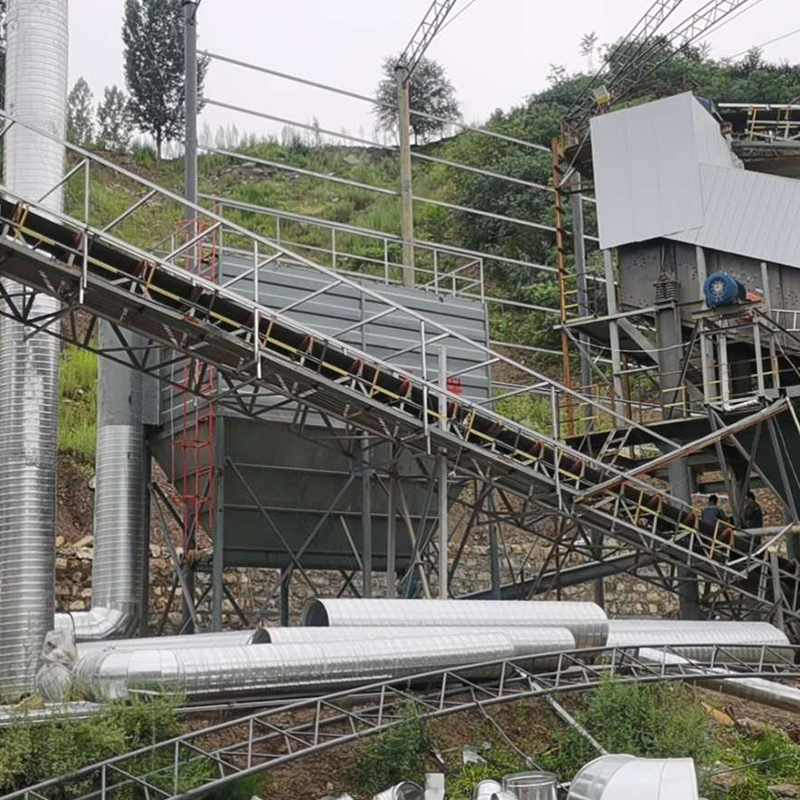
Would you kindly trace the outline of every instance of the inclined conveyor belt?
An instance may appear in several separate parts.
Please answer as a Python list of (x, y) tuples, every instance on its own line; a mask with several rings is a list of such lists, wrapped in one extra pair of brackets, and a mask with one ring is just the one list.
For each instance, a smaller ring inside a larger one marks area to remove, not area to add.
[[(434, 385), (340, 342), (318, 334), (246, 298), (145, 253), (103, 231), (82, 230), (31, 210), (27, 205), (0, 199), (0, 274), (57, 298), (68, 307), (85, 309), (168, 348), (176, 349), (214, 366), (233, 386), (259, 387), (328, 414), (352, 426), (421, 453), (443, 452), (452, 468), (539, 503), (563, 508), (586, 525), (631, 548), (657, 554), (658, 560), (692, 568), (700, 578), (725, 587), (745, 607), (745, 614), (762, 615), (774, 610), (776, 585), (780, 587), (785, 614), (797, 618), (797, 569), (781, 559), (778, 583), (769, 576), (767, 556), (753, 560), (742, 549), (733, 528), (705, 526), (695, 513), (667, 495), (634, 479), (612, 487), (584, 503), (572, 505), (574, 497), (587, 489), (620, 475), (615, 469), (452, 394), (446, 395), (447, 427), (440, 425), (439, 393)], [(157, 348), (151, 348), (141, 357), (140, 368), (153, 369)], [(233, 390), (220, 403), (243, 404)], [(4, 298), (14, 314), (23, 315), (11, 298)]]

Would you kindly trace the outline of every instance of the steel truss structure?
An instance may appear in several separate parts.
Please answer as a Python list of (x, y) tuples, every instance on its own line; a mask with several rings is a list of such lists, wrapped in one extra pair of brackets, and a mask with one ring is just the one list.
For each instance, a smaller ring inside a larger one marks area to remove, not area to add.
[[(744, 662), (723, 646), (712, 647), (708, 662), (692, 661), (679, 654), (680, 648), (665, 646), (649, 649), (648, 661), (640, 659), (636, 648), (599, 648), (560, 653), (553, 668), (554, 654), (501, 660), (370, 684), (361, 688), (293, 702), (199, 730), (86, 767), (70, 775), (51, 779), (5, 796), (4, 800), (46, 800), (68, 794), (76, 800), (113, 800), (134, 791), (151, 800), (189, 798), (222, 788), (245, 776), (263, 772), (384, 731), (402, 723), (401, 708), (411, 706), (422, 719), (430, 720), (476, 709), (487, 715), (487, 709), (506, 703), (592, 689), (611, 677), (624, 683), (683, 681), (703, 683), (702, 673), (713, 670), (715, 683), (730, 678), (792, 678), (800, 676), (795, 660), (798, 648), (763, 646), (753, 662)], [(184, 775), (205, 766), (211, 775), (200, 786), (185, 787)]]
[[(251, 265), (239, 278), (253, 281), (255, 302), (186, 270), (179, 264), (191, 240), (162, 258), (128, 243), (122, 235), (123, 223), (154, 198), (185, 207), (185, 200), (78, 148), (67, 145), (78, 161), (63, 181), (77, 177), (87, 187), (76, 215), (45, 212), (35, 201), (6, 192), (0, 208), (0, 273), (28, 287), (20, 297), (3, 294), (3, 313), (28, 326), (32, 335), (51, 334), (166, 381), (164, 366), (198, 360), (205, 365), (192, 385), (178, 387), (249, 418), (266, 419), (276, 411), (292, 410), (292, 428), (302, 437), (311, 414), (319, 416), (330, 431), (330, 443), (361, 463), (384, 442), (393, 445), (389, 463), (369, 462), (376, 479), (389, 483), (398, 460), (423, 461), (433, 455), (444, 459), (449, 479), (473, 483), (474, 495), (457, 499), (472, 523), (512, 525), (549, 549), (536, 574), (544, 582), (551, 570), (588, 562), (601, 571), (616, 568), (621, 557), (642, 556), (626, 570), (670, 591), (678, 591), (679, 570), (688, 570), (701, 587), (709, 613), (732, 618), (783, 618), (789, 626), (799, 619), (800, 568), (775, 553), (789, 527), (760, 542), (726, 525), (706, 526), (689, 505), (635, 474), (510, 420), (447, 389), (423, 368), (420, 376), (301, 325), (291, 315), (301, 302), (276, 312), (259, 304), (257, 274), (286, 258), (325, 276), (328, 282), (314, 296), (345, 284), (369, 301), (370, 315), (355, 327), (368, 327), (393, 315), (416, 331), (423, 366), (434, 347), (466, 344), (485, 353), (485, 363), (508, 363), (530, 382), (512, 392), (547, 389), (557, 413), (558, 401), (568, 397), (629, 431), (639, 432), (680, 456), (678, 444), (606, 405), (391, 301), (371, 288), (323, 267), (208, 210), (195, 207), (206, 236), (218, 231), (253, 255)], [(116, 220), (95, 221), (90, 192), (92, 169), (112, 170), (141, 194)], [(92, 338), (97, 317), (111, 321), (120, 346), (99, 352)], [(64, 305), (57, 315), (44, 319), (30, 315), (35, 292), (56, 296)], [(748, 419), (750, 425), (781, 414), (797, 421), (791, 402), (778, 398), (770, 408)], [(420, 559), (435, 574), (438, 562), (435, 537), (418, 543)], [(705, 449), (735, 434), (725, 426), (697, 447)], [(129, 346), (125, 328), (144, 336), (149, 342), (142, 350)], [(207, 385), (203, 370), (214, 368), (221, 378), (214, 388)], [(88, 329), (78, 325), (79, 310), (91, 316)], [(221, 579), (221, 555), (215, 553), (215, 575)], [(3, 113), (6, 130), (17, 121)]]

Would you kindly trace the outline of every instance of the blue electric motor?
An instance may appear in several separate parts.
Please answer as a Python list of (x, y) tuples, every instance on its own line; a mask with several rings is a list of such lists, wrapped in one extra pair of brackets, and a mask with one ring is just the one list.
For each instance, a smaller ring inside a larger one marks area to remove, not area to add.
[(747, 295), (745, 287), (727, 273), (718, 272), (708, 276), (703, 289), (706, 301), (706, 305), (710, 308), (731, 305), (745, 300)]

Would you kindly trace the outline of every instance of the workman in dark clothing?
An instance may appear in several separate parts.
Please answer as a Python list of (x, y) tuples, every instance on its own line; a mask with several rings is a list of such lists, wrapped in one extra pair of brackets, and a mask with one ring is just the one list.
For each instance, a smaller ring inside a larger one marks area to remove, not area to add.
[(703, 511), (701, 517), (701, 521), (712, 527), (716, 525), (718, 521), (723, 522), (727, 522), (727, 518), (725, 514), (718, 505), (718, 495), (711, 495), (709, 498), (709, 504)]
[(743, 510), (742, 525), (743, 529), (758, 529), (764, 527), (764, 522), (763, 509), (757, 501), (753, 491), (748, 491), (746, 497), (746, 502)]

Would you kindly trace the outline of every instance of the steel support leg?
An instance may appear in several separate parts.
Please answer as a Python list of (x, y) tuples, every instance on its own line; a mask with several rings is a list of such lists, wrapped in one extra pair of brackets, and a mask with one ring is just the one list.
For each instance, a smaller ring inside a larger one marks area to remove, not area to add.
[[(662, 397), (665, 409), (664, 418), (670, 418), (676, 410), (675, 405), (681, 389), (677, 384), (681, 366), (681, 337), (679, 316), (674, 303), (667, 303), (657, 308), (656, 313)], [(701, 618), (700, 609), (699, 587), (691, 570), (687, 567), (678, 567), (678, 574), (682, 579), (678, 587), (681, 619), (696, 620)], [(668, 472), (671, 494), (687, 503), (691, 504), (692, 499), (690, 475), (685, 460), (681, 459), (668, 465)]]
[(281, 570), (280, 577), (280, 605), (281, 625), (287, 628), (290, 624), (290, 591), (291, 571), (290, 567), (286, 567)]

